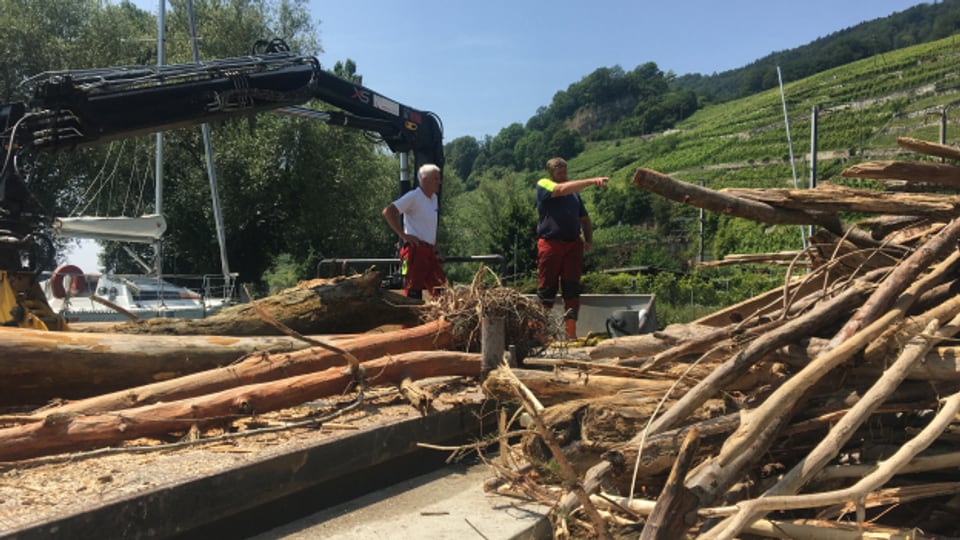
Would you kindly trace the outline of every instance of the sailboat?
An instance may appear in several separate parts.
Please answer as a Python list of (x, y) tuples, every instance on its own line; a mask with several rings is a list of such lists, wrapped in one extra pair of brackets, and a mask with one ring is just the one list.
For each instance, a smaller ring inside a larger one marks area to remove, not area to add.
[[(162, 214), (163, 202), (163, 135), (156, 133), (156, 213), (139, 217), (74, 217), (56, 219), (54, 229), (57, 234), (65, 237), (154, 244), (155, 265), (148, 265), (131, 250), (124, 248), (148, 275), (88, 274), (74, 265), (60, 265), (42, 285), (50, 307), (70, 321), (110, 321), (134, 318), (163, 317), (202, 318), (233, 302), (236, 275), (229, 271), (209, 126), (204, 122), (202, 129), (213, 208), (221, 257), (222, 274), (198, 276), (197, 290), (173, 283), (163, 277), (160, 253), (160, 240), (167, 226)], [(158, 1), (158, 66), (165, 63), (165, 0)], [(188, 0), (187, 7), (195, 62), (200, 62), (192, 1)]]
[[(194, 276), (197, 282), (193, 288), (180, 284), (175, 284), (161, 276), (106, 273), (102, 274), (88, 273), (75, 265), (65, 264), (55, 269), (49, 277), (41, 282), (41, 287), (51, 308), (70, 322), (105, 322), (158, 317), (189, 318), (202, 318), (218, 311), (231, 303), (232, 293), (219, 275)], [(55, 233), (62, 237), (134, 243), (154, 243), (159, 241), (167, 227), (165, 219), (159, 213), (136, 217), (84, 217), (58, 218), (53, 225)], [(134, 252), (127, 250), (148, 274), (152, 268), (139, 259)]]

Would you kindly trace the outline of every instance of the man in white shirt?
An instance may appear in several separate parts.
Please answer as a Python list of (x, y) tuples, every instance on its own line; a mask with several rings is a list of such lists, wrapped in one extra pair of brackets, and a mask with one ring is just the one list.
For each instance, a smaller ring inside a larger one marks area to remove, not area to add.
[(405, 295), (412, 298), (422, 298), (422, 289), (428, 289), (433, 296), (439, 294), (439, 290), (447, 281), (440, 264), (441, 259), (437, 251), (437, 234), (439, 214), (438, 193), (442, 181), (440, 168), (433, 164), (424, 164), (418, 171), (419, 187), (408, 192), (383, 209), (382, 214), (390, 227), (400, 237), (402, 244), (400, 255)]

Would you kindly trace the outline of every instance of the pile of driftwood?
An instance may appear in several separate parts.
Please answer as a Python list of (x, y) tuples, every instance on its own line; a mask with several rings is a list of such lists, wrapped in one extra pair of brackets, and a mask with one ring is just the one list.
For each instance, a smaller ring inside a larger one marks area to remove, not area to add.
[[(489, 489), (534, 496), (552, 505), (557, 537), (724, 538), (940, 538), (960, 535), (960, 423), (960, 372), (954, 338), (960, 327), (960, 199), (957, 195), (866, 190), (825, 185), (809, 190), (709, 190), (640, 168), (632, 179), (638, 188), (709, 210), (766, 223), (817, 226), (808, 249), (794, 255), (785, 286), (687, 325), (671, 326), (654, 334), (606, 340), (590, 351), (591, 361), (553, 360), (554, 373), (500, 367), (483, 383), (488, 394), (523, 405), (520, 417), (533, 433), (510, 439), (510, 419), (505, 419), (499, 479)], [(865, 163), (845, 170), (844, 176), (895, 180), (949, 189), (960, 183), (960, 166), (929, 161)], [(901, 146), (931, 156), (960, 160), (959, 149), (902, 138)], [(843, 223), (839, 211), (878, 217), (855, 223)]]

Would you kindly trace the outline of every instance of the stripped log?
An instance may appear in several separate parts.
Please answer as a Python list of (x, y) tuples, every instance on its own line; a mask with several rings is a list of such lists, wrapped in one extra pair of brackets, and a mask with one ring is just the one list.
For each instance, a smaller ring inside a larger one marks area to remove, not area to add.
[(638, 168), (633, 176), (632, 183), (640, 189), (663, 196), (672, 200), (725, 215), (743, 218), (770, 224), (799, 225), (817, 225), (842, 235), (842, 228), (836, 215), (777, 208), (767, 204), (743, 199), (677, 180), (651, 169)]
[(939, 157), (947, 159), (960, 160), (960, 148), (955, 146), (936, 143), (908, 137), (898, 137), (897, 142), (899, 146), (905, 149), (930, 156)]
[[(49, 415), (44, 421), (0, 430), (0, 461), (18, 460), (61, 452), (95, 448), (137, 438), (187, 430), (191, 425), (206, 426), (221, 424), (238, 418), (289, 407), (333, 395), (341, 395), (357, 383), (353, 375), (338, 366), (326, 370), (263, 383), (247, 385), (188, 399), (158, 403), (111, 413), (83, 415), (62, 413)], [(398, 385), (407, 377), (414, 380), (442, 376), (476, 376), (480, 367), (479, 354), (442, 351), (416, 351), (372, 360), (365, 364), (365, 385)]]
[[(513, 369), (513, 375), (527, 387), (547, 406), (575, 399), (596, 398), (621, 393), (629, 393), (636, 396), (647, 395), (660, 395), (673, 384), (673, 381), (630, 378), (597, 375), (557, 374), (541, 371), (522, 369)], [(510, 383), (511, 379), (502, 376), (503, 367), (491, 372), (482, 385), (486, 395), (509, 402), (514, 396), (513, 388)]]
[(902, 180), (912, 182), (923, 182), (953, 187), (960, 186), (960, 167), (950, 164), (914, 161), (901, 161), (884, 160), (855, 164), (843, 170), (840, 176), (852, 178), (887, 179)]
[[(161, 401), (177, 400), (238, 386), (280, 379), (286, 377), (346, 365), (347, 359), (342, 355), (319, 346), (290, 353), (254, 355), (236, 364), (160, 382), (101, 395), (40, 410), (32, 418), (38, 421), (51, 414), (94, 413), (140, 406)], [(338, 343), (338, 347), (349, 352), (362, 361), (414, 350), (426, 350), (443, 348), (453, 343), (449, 324), (443, 321), (435, 321), (412, 328), (377, 334), (368, 334)]]
[(651, 356), (662, 352), (714, 329), (709, 326), (692, 323), (688, 324), (672, 324), (661, 330), (646, 334), (631, 336), (626, 336), (603, 340), (589, 351), (590, 358), (594, 360), (608, 358), (644, 356)]
[(307, 343), (284, 336), (242, 337), (220, 336), (132, 336), (121, 334), (40, 331), (0, 326), (0, 380), (4, 380), (4, 390), (0, 395), (0, 405), (39, 405), (54, 399), (77, 399), (173, 378), (230, 364), (248, 354), (256, 352), (277, 353), (306, 349)]
[(810, 211), (815, 210), (823, 212), (855, 212), (871, 214), (903, 215), (920, 216), (948, 220), (960, 214), (960, 196), (941, 195), (924, 193), (894, 193), (854, 188), (826, 183), (822, 183), (813, 189), (762, 189), (728, 188), (720, 192), (753, 201), (765, 203), (778, 208)]

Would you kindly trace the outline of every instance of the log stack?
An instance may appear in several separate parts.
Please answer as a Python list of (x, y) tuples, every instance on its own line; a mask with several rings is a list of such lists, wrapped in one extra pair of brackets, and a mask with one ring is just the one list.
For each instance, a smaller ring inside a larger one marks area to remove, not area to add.
[[(148, 359), (149, 374), (157, 365), (176, 364), (181, 371), (174, 376), (150, 378), (140, 385), (128, 384), (136, 378), (123, 378), (119, 389), (69, 400), (57, 399), (38, 409), (0, 415), (0, 464), (22, 461), (58, 453), (117, 445), (139, 438), (163, 438), (183, 432), (217, 426), (335, 396), (356, 395), (359, 400), (367, 387), (394, 387), (422, 413), (429, 411), (431, 398), (413, 386), (418, 380), (457, 376), (473, 382), (481, 375), (481, 357), (474, 351), (481, 318), (489, 314), (509, 321), (511, 343), (529, 343), (533, 332), (542, 332), (546, 322), (544, 309), (515, 290), (476, 284), (467, 290), (453, 290), (428, 306), (419, 302), (413, 318), (410, 304), (401, 312), (401, 320), (427, 319), (419, 325), (388, 330), (322, 339), (299, 334), (262, 307), (245, 307), (242, 327), (261, 324), (301, 342), (299, 347), (275, 339), (235, 343), (238, 339), (219, 336), (212, 338), (176, 336), (186, 344), (180, 349), (158, 346), (165, 336), (129, 336), (125, 334), (109, 334), (109, 339), (92, 334), (48, 332), (29, 338), (39, 344), (23, 348), (30, 360), (13, 364), (10, 373), (27, 372), (47, 353), (68, 349), (56, 365), (63, 372), (65, 357), (111, 358), (117, 366), (124, 352), (133, 361)], [(376, 277), (358, 276), (352, 279), (306, 283), (304, 292), (287, 292), (280, 297), (311, 295), (323, 296), (325, 321), (331, 318), (334, 306), (345, 306), (344, 316), (350, 318), (360, 305), (375, 311), (384, 298), (366, 284), (379, 282)], [(233, 360), (192, 372), (186, 362), (178, 362), (178, 355), (207, 357), (217, 351), (221, 361), (233, 354)], [(138, 343), (165, 350), (138, 358), (132, 352)], [(44, 371), (45, 377), (29, 377), (35, 385), (50, 389), (49, 379), (60, 379), (51, 371)], [(67, 371), (67, 378), (90, 387), (78, 370)], [(168, 323), (181, 322), (160, 320), (153, 327), (172, 328)], [(126, 344), (126, 348), (105, 346), (111, 340)], [(263, 304), (274, 306), (284, 303), (275, 298)], [(293, 306), (279, 311), (289, 316), (294, 310)], [(110, 372), (97, 371), (100, 378), (109, 378)], [(266, 349), (280, 344), (281, 353)], [(309, 305), (295, 308), (301, 312), (312, 309)], [(15, 343), (30, 343), (23, 335)], [(266, 348), (251, 351), (259, 343)], [(292, 317), (302, 321), (309, 315)], [(383, 314), (372, 320), (381, 323)], [(357, 328), (357, 320), (347, 323)]]
[[(869, 190), (827, 185), (811, 190), (708, 190), (648, 169), (638, 169), (632, 180), (638, 188), (716, 212), (766, 223), (817, 226), (807, 250), (772, 258), (792, 268), (784, 286), (685, 325), (670, 326), (653, 334), (612, 339), (584, 352), (583, 359), (530, 359), (527, 365), (549, 364), (552, 370), (517, 369), (504, 365), (489, 373), (482, 387), (488, 396), (525, 413), (504, 416), (497, 489), (553, 502), (556, 537), (727, 538), (938, 538), (960, 536), (960, 440), (956, 435), (960, 401), (960, 365), (954, 339), (960, 328), (960, 218), (960, 200), (952, 193)], [(0, 464), (15, 468), (50, 454), (94, 449), (144, 438), (166, 440), (330, 396), (360, 395), (370, 385), (399, 387), (421, 414), (428, 414), (431, 397), (410, 387), (413, 380), (441, 376), (478, 377), (482, 356), (464, 350), (479, 337), (479, 321), (497, 305), (506, 321), (507, 343), (518, 346), (521, 359), (552, 331), (542, 310), (519, 309), (523, 296), (505, 288), (471, 303), (452, 293), (442, 313), (428, 314), (426, 323), (377, 334), (345, 337), (333, 343), (299, 335), (318, 331), (354, 332), (414, 314), (408, 306), (390, 305), (398, 312), (383, 320), (381, 298), (370, 278), (356, 284), (370, 293), (358, 304), (358, 294), (338, 295), (348, 284), (312, 283), (289, 305), (310, 306), (304, 316), (257, 305), (233, 316), (246, 320), (242, 334), (278, 333), (281, 327), (309, 346), (280, 352), (264, 350), (198, 373), (154, 378), (153, 382), (0, 418)], [(960, 166), (918, 160), (904, 164), (868, 163), (846, 169), (844, 176), (895, 180), (950, 191), (960, 177)], [(960, 159), (960, 150), (901, 138), (903, 147), (937, 158)], [(130, 325), (122, 331), (167, 334), (179, 329), (158, 325)], [(855, 223), (844, 222), (839, 212), (875, 216)], [(367, 318), (347, 316), (330, 308), (336, 302)]]
[[(524, 407), (531, 432), (512, 445), (503, 463), (515, 463), (498, 489), (552, 498), (557, 537), (723, 538), (936, 538), (960, 536), (956, 513), (960, 505), (960, 375), (955, 338), (960, 328), (960, 197), (948, 192), (960, 183), (960, 166), (920, 159), (909, 162), (860, 164), (844, 171), (843, 176), (922, 184), (947, 193), (865, 190), (826, 184), (810, 190), (708, 190), (648, 169), (638, 169), (632, 179), (637, 187), (686, 204), (764, 223), (817, 226), (808, 248), (792, 255), (791, 273), (783, 287), (686, 325), (672, 326), (653, 334), (608, 340), (589, 351), (590, 362), (558, 361), (555, 374), (535, 374), (501, 367), (483, 385), (489, 394)], [(960, 159), (960, 149), (900, 138), (901, 146), (929, 157)], [(840, 219), (840, 212), (874, 217), (853, 224)]]

